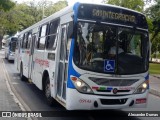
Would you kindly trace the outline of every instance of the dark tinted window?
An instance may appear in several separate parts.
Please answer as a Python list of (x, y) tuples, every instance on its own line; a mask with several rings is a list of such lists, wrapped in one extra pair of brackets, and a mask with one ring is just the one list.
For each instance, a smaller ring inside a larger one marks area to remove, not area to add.
[(53, 21), (52, 21), (49, 26), (49, 29), (47, 43), (47, 49), (54, 49), (53, 46), (55, 41), (57, 37), (58, 32), (59, 20), (60, 19)]
[(22, 49), (23, 37), (23, 35), (22, 34), (18, 37), (18, 41), (21, 42), (19, 44)]
[(45, 47), (46, 33), (47, 29), (47, 25), (43, 25), (41, 28), (39, 38), (38, 45), (38, 49), (44, 49)]
[(26, 32), (23, 36), (22, 48), (26, 48), (26, 40), (27, 34)]
[(28, 35), (27, 41), (28, 40), (27, 48), (29, 49), (30, 48), (31, 40), (32, 36), (30, 32)]
[(101, 24), (96, 24), (84, 22), (79, 22), (78, 24), (77, 31), (77, 35), (75, 43), (74, 58), (74, 62), (79, 68), (96, 72), (114, 74), (135, 74), (144, 72), (148, 70), (148, 49), (149, 51), (148, 44), (148, 33), (145, 31), (140, 31), (136, 29), (131, 29)]

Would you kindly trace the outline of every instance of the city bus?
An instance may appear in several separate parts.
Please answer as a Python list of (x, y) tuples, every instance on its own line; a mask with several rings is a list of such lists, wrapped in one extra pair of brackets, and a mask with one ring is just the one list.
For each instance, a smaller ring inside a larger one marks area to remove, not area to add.
[(26, 78), (44, 92), (48, 105), (54, 105), (57, 101), (68, 110), (86, 110), (109, 109), (119, 109), (133, 107), (146, 107), (148, 99), (149, 83), (149, 74), (148, 70), (149, 66), (149, 41), (148, 28), (145, 16), (141, 13), (126, 8), (105, 4), (101, 4), (81, 3), (77, 2), (73, 6), (69, 6), (42, 20), (19, 33), (18, 40), (18, 47), (16, 50), (16, 60), (15, 65), (20, 74), (21, 80)]
[(3, 54), (5, 54), (5, 58), (9, 60), (10, 62), (10, 60), (14, 60), (15, 56), (15, 52), (17, 41), (18, 38), (14, 36), (11, 37), (10, 36), (7, 40), (6, 38), (5, 44), (5, 48), (4, 49), (5, 53)]

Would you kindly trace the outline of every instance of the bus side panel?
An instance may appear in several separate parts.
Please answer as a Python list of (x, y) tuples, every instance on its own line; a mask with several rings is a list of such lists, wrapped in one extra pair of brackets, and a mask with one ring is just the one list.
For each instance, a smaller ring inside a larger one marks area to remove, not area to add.
[(43, 64), (44, 60), (43, 62), (44, 57), (43, 59), (44, 55), (44, 50), (37, 50), (37, 48), (34, 52), (33, 61), (34, 59), (34, 64), (33, 75), (34, 73), (33, 78), (33, 82), (41, 91), (42, 89), (42, 83), (43, 69)]
[(51, 94), (54, 98), (56, 94), (55, 92), (56, 88), (55, 90), (56, 87), (55, 82), (55, 68), (56, 70), (55, 65), (55, 51), (47, 51), (46, 49), (44, 56), (44, 68), (43, 69), (48, 71), (49, 76), (50, 80), (51, 90)]
[(28, 78), (28, 74), (27, 70), (26, 66), (27, 68), (26, 57), (26, 49), (22, 49), (21, 52), (21, 62), (23, 66), (23, 75)]
[(19, 58), (18, 49), (20, 48), (16, 48), (15, 53), (15, 57), (14, 64), (16, 69), (18, 70), (18, 62)]

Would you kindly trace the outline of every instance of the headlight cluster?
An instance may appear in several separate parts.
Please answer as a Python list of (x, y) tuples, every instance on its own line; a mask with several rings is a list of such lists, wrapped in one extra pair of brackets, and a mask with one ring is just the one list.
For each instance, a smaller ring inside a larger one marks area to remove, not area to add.
[(92, 89), (88, 86), (85, 82), (78, 78), (73, 76), (70, 77), (74, 85), (79, 92), (86, 93), (93, 93)]
[(135, 91), (134, 94), (138, 94), (143, 93), (147, 90), (148, 86), (148, 82), (150, 81), (147, 80), (141, 84)]

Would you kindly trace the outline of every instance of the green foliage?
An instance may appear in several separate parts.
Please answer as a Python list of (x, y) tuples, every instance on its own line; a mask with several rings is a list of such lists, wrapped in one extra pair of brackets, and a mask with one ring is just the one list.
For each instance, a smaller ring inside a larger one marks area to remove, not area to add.
[(45, 17), (47, 17), (56, 12), (67, 6), (68, 6), (68, 5), (67, 1), (59, 1), (56, 3), (48, 2), (48, 5), (47, 2), (45, 5), (44, 3), (44, 8), (42, 8), (43, 6), (41, 6), (41, 10), (43, 12), (42, 10), (44, 9), (44, 13)]
[[(42, 8), (44, 8), (45, 16), (48, 16), (61, 9), (67, 6), (67, 2), (65, 1), (60, 1), (54, 4), (44, 4), (44, 1), (42, 1), (39, 3), (35, 3), (36, 1), (34, 0), (28, 3), (16, 4), (13, 8), (8, 11), (5, 12), (3, 9), (1, 10), (0, 25), (0, 35), (8, 34), (11, 35), (15, 34), (18, 31), (20, 31), (28, 27), (41, 20), (43, 15), (42, 12)], [(0, 0), (0, 4), (2, 1), (6, 1), (4, 0)], [(9, 0), (5, 0), (7, 1)]]
[(152, 24), (149, 24), (149, 30), (151, 34), (152, 34), (150, 38), (151, 38), (152, 46), (152, 53), (157, 52), (155, 51), (160, 51), (160, 0), (155, 0), (155, 4), (148, 8), (148, 10), (147, 8), (145, 12), (148, 17), (148, 18), (151, 20), (147, 22), (150, 23)]
[(144, 5), (144, 1), (142, 0), (104, 0), (104, 3), (111, 4), (123, 7), (135, 10), (141, 12), (143, 11)]
[(146, 17), (148, 26), (149, 32), (151, 33), (153, 29), (153, 23), (152, 19), (151, 19), (148, 17)]
[(6, 11), (9, 10), (16, 4), (10, 0), (0, 0), (0, 10), (4, 9), (2, 10)]
[(160, 59), (160, 53), (156, 55), (156, 53), (155, 53), (151, 55), (152, 58), (156, 58)]
[[(152, 44), (151, 49), (151, 53), (155, 53), (156, 51), (160, 51), (160, 32), (153, 40), (152, 38), (152, 42), (151, 40)], [(152, 37), (152, 36), (151, 35), (151, 37)]]

